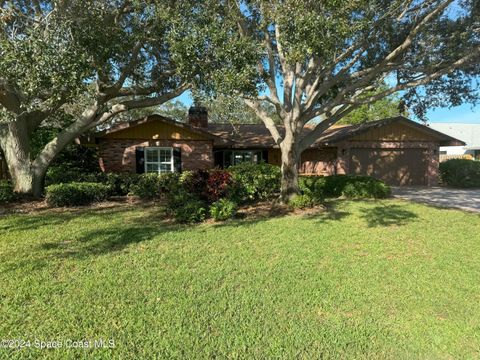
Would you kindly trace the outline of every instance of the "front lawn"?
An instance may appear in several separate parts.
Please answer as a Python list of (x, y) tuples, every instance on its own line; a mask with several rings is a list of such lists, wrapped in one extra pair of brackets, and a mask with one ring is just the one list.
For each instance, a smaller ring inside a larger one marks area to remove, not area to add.
[[(157, 207), (121, 206), (112, 208), (63, 211), (42, 211), (28, 215), (0, 216), (0, 340), (17, 339), (30, 342), (31, 346), (20, 350), (0, 349), (0, 358), (77, 358), (83, 355), (94, 355), (98, 358), (177, 358), (182, 359), (205, 358), (366, 358), (410, 359), (415, 358), (480, 358), (480, 216), (455, 210), (444, 210), (395, 200), (334, 202), (324, 213), (286, 216), (267, 219), (255, 218), (224, 223), (183, 226), (162, 222), (162, 212)], [(115, 348), (65, 348), (81, 340), (114, 340)], [(59, 342), (61, 349), (40, 350), (35, 348), (35, 341)]]

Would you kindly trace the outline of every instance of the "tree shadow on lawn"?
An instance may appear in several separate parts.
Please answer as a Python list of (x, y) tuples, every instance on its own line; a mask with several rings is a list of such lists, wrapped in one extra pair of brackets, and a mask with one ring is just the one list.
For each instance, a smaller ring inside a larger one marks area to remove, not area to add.
[[(109, 220), (113, 217), (120, 217), (132, 210), (139, 209), (137, 204), (135, 207), (84, 209), (59, 213), (39, 214), (29, 217), (23, 216), (15, 217), (5, 225), (0, 225), (0, 231), (10, 228), (17, 230), (30, 230), (46, 226), (51, 227), (51, 231), (60, 231), (63, 225), (81, 216), (88, 221), (89, 217), (95, 222), (108, 224), (104, 227), (98, 227), (88, 231), (83, 230), (80, 223), (78, 229), (78, 233), (70, 239), (66, 236), (57, 240), (39, 244), (36, 249), (31, 249), (25, 260), (13, 262), (7, 266), (7, 271), (23, 267), (27, 267), (33, 270), (47, 265), (49, 260), (69, 258), (85, 259), (91, 256), (96, 256), (121, 251), (130, 245), (148, 241), (160, 235), (168, 233), (196, 229), (203, 231), (198, 225), (180, 225), (167, 221), (162, 209), (158, 207), (145, 206), (145, 212), (122, 218), (121, 224), (109, 224)], [(292, 214), (301, 219), (309, 219), (316, 220), (320, 223), (341, 221), (353, 213), (343, 210), (343, 201), (328, 201), (325, 206), (298, 213), (290, 211), (286, 208), (256, 212), (245, 215), (241, 218), (212, 224), (214, 228), (223, 227), (247, 227), (270, 220)], [(359, 217), (364, 219), (370, 227), (383, 227), (404, 225), (418, 217), (414, 212), (405, 209), (404, 205), (376, 203), (374, 207), (365, 206), (361, 208)]]
[(366, 208), (362, 209), (362, 213), (361, 217), (367, 222), (369, 227), (378, 227), (401, 226), (405, 225), (410, 222), (414, 221), (419, 216), (411, 211), (405, 209), (405, 206), (394, 204), (382, 204), (376, 206), (372, 208)]
[(88, 218), (89, 217), (108, 220), (109, 217), (121, 214), (131, 210), (150, 209), (154, 207), (150, 204), (120, 205), (112, 203), (107, 206), (97, 207), (87, 206), (68, 208), (48, 208), (38, 212), (27, 214), (9, 214), (9, 216), (2, 218), (0, 216), (0, 232), (8, 230), (21, 231), (26, 231), (35, 230), (47, 226), (56, 226), (65, 224), (80, 217)]

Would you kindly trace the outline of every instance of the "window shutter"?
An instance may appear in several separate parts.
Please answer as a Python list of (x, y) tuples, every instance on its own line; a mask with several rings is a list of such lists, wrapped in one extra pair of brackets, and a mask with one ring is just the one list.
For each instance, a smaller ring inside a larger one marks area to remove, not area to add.
[(138, 174), (145, 173), (145, 151), (144, 147), (136, 147), (135, 151), (136, 161), (136, 173)]
[(179, 173), (182, 172), (182, 167), (181, 152), (181, 148), (179, 147), (174, 147), (173, 149), (174, 167), (174, 171)]
[(266, 163), (268, 163), (268, 150), (263, 150), (262, 153), (262, 160)]

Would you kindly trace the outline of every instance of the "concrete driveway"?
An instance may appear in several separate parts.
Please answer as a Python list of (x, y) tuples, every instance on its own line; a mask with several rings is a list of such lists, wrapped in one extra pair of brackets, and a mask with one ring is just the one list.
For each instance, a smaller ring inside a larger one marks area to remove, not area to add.
[(480, 212), (480, 189), (455, 189), (440, 187), (392, 187), (392, 192), (395, 197), (418, 202), (426, 203), (431, 205), (443, 207), (456, 208), (469, 211)]

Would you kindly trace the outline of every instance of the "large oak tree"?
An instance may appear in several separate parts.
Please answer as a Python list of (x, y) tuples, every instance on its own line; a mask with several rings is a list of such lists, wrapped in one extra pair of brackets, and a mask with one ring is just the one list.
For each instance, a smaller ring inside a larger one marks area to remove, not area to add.
[[(298, 168), (301, 152), (313, 144), (324, 131), (360, 106), (372, 103), (399, 92), (420, 117), (429, 106), (445, 106), (478, 99), (478, 88), (474, 77), (478, 75), (480, 47), (479, 1), (475, 0), (407, 0), (324, 0), (294, 0), (274, 1), (256, 0), (242, 1), (226, 0), (223, 4), (227, 8), (222, 19), (238, 36), (256, 44), (257, 54), (256, 73), (257, 85), (256, 94), (243, 92), (247, 105), (253, 109), (268, 129), (282, 153), (282, 198), (286, 201), (298, 192)], [(279, 127), (262, 105), (265, 101), (274, 106), (283, 123)], [(315, 124), (313, 130), (303, 137), (302, 129), (308, 124)], [(385, 81), (390, 86), (379, 92), (375, 85)]]
[[(179, 4), (173, 1), (95, 0), (78, 1), (74, 0), (13, 0), (0, 2), (0, 146), (3, 150), (16, 191), (39, 196), (42, 192), (45, 173), (50, 163), (65, 145), (84, 132), (110, 120), (117, 115), (129, 110), (161, 104), (181, 94), (187, 87), (187, 81), (178, 67), (180, 63), (183, 69), (199, 60), (190, 55), (186, 58), (180, 56), (171, 49), (182, 48), (181, 39), (174, 34), (184, 31), (188, 24), (178, 21), (174, 16), (190, 9), (186, 1)], [(52, 122), (58, 125), (58, 119), (70, 119), (60, 123), (61, 131), (36, 154), (32, 153), (32, 139), (35, 132)]]

